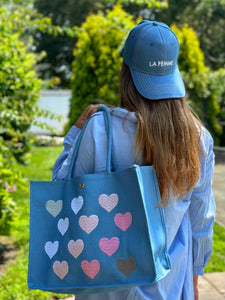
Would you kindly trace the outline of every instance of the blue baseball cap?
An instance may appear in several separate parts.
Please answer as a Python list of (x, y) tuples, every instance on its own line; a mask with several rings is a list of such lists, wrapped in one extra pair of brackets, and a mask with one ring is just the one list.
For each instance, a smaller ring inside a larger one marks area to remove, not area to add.
[(155, 100), (159, 99), (174, 98), (180, 98), (185, 96), (185, 87), (177, 64), (177, 60), (179, 52), (179, 42), (174, 32), (164, 23), (153, 21), (143, 20), (131, 30), (126, 41), (122, 53), (124, 62), (128, 65), (135, 85), (139, 93), (146, 98)]

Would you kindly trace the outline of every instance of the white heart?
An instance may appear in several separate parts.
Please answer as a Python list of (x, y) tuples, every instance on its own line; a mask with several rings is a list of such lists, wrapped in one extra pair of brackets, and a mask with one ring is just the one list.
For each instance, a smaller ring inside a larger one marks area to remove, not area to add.
[(58, 224), (58, 229), (62, 235), (63, 236), (68, 229), (69, 225), (69, 219), (67, 218), (63, 219), (59, 219)]
[(57, 253), (59, 245), (59, 243), (60, 242), (56, 241), (52, 243), (51, 241), (49, 241), (45, 243), (45, 251), (49, 257), (50, 259)]
[(71, 202), (71, 207), (75, 214), (77, 214), (79, 212), (83, 205), (83, 197), (81, 196), (80, 195), (77, 199), (75, 196)]

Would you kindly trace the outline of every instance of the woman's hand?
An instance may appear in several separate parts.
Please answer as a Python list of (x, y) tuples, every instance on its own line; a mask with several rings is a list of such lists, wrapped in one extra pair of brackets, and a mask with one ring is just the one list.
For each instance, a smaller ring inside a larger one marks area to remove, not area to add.
[(74, 125), (79, 128), (82, 129), (85, 123), (89, 117), (93, 114), (97, 112), (97, 108), (102, 105), (98, 104), (95, 104), (97, 105), (89, 105), (83, 112), (79, 117), (75, 123)]
[(194, 298), (195, 300), (199, 300), (199, 296), (198, 283), (198, 275), (193, 275), (193, 280), (194, 294)]

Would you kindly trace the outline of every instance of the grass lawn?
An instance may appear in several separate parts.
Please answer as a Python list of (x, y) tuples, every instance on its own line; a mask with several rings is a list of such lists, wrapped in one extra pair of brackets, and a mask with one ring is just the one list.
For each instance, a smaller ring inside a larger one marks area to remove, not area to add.
[[(56, 159), (62, 151), (62, 147), (38, 147), (33, 149), (31, 153), (27, 154), (27, 159), (29, 162), (27, 166), (18, 165), (23, 177), (28, 180), (26, 186), (28, 190), (18, 191), (13, 194), (15, 198), (18, 215), (18, 219), (13, 223), (12, 238), (18, 248), (18, 253), (12, 265), (7, 268), (4, 274), (0, 278), (1, 285), (0, 292), (0, 300), (6, 300), (45, 299), (51, 299), (54, 294), (33, 290), (29, 290), (27, 287), (27, 276), (28, 256), (29, 222), (29, 180), (51, 180), (52, 169)], [(225, 242), (224, 244), (225, 236), (225, 229), (217, 224), (215, 224), (214, 231), (214, 236), (213, 252), (205, 271), (208, 272), (225, 271)]]

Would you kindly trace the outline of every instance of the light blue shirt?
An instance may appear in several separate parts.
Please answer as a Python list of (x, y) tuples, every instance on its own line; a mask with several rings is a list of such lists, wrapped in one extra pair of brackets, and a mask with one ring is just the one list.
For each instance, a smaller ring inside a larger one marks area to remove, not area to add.
[[(201, 158), (201, 174), (196, 186), (185, 195), (181, 200), (177, 201), (171, 195), (170, 204), (164, 209), (167, 232), (167, 244), (172, 266), (171, 270), (166, 277), (155, 284), (135, 287), (121, 291), (117, 291), (106, 294), (100, 294), (84, 296), (76, 295), (76, 300), (177, 300), (194, 300), (193, 283), (193, 274), (199, 275), (203, 275), (205, 266), (210, 256), (212, 249), (212, 234), (215, 215), (215, 204), (212, 191), (212, 185), (214, 161), (213, 145), (213, 141), (211, 136), (207, 130), (203, 128), (203, 133), (201, 136), (200, 143), (202, 151)], [(79, 175), (91, 173), (102, 173), (106, 172), (106, 167), (107, 139), (102, 111), (92, 115), (88, 124), (81, 142), (77, 160), (74, 170), (74, 177)], [(115, 171), (127, 168), (135, 163), (133, 145), (137, 122), (137, 118), (135, 113), (128, 113), (125, 109), (117, 108), (111, 111), (112, 116), (113, 134), (113, 146), (116, 159)], [(81, 130), (73, 126), (64, 139), (64, 150), (57, 160), (54, 167), (53, 174), (54, 180), (67, 178), (67, 176), (72, 154), (78, 137)]]

